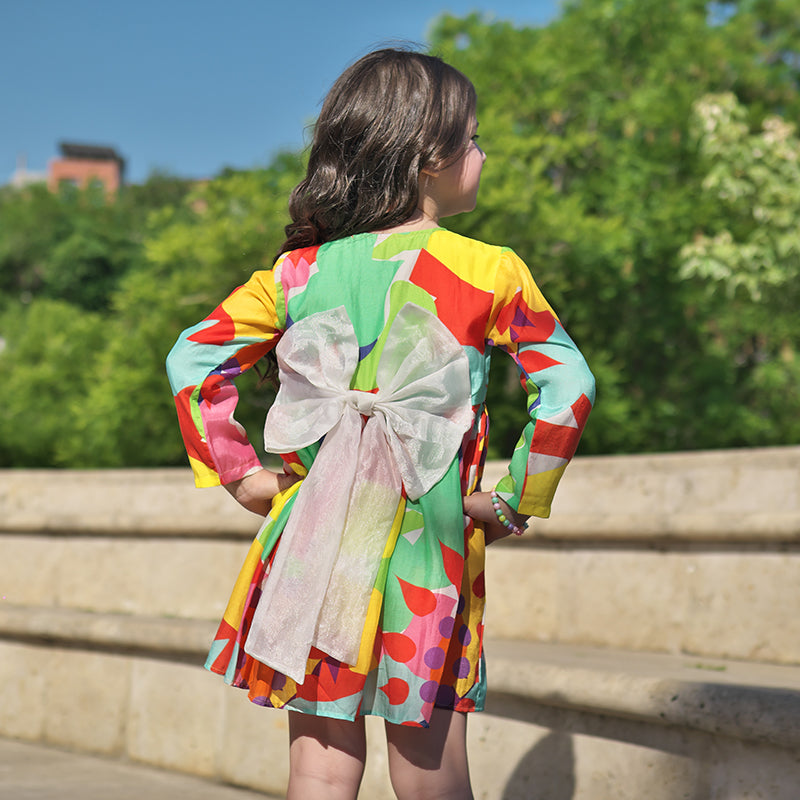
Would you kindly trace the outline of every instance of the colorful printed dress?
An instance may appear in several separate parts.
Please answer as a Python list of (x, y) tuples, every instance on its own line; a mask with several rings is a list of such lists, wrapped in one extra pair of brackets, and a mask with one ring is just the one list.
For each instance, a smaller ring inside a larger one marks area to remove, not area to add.
[[(356, 663), (345, 664), (312, 647), (301, 683), (247, 655), (244, 649), (252, 620), (302, 481), (277, 497), (247, 556), (205, 665), (232, 685), (247, 689), (253, 703), (344, 719), (375, 713), (394, 723), (427, 726), (434, 706), (463, 711), (482, 710), (486, 686), (482, 652), (484, 604), (484, 532), (463, 515), (462, 497), (478, 488), (486, 452), (488, 420), (484, 404), (492, 349), (497, 346), (513, 357), (519, 369), (530, 417), (512, 456), (509, 472), (496, 488), (501, 497), (523, 514), (547, 517), (556, 486), (576, 447), (594, 399), (594, 381), (583, 358), (534, 283), (526, 266), (510, 249), (490, 246), (440, 228), (393, 234), (361, 234), (282, 255), (272, 270), (257, 272), (201, 323), (183, 332), (167, 360), (183, 435), (198, 487), (226, 484), (261, 468), (259, 459), (233, 415), (238, 397), (232, 380), (271, 350), (291, 326), (313, 314), (344, 307), (358, 339), (358, 362), (351, 389), (374, 391), (377, 364), (389, 327), (401, 308), (410, 302), (435, 315), (459, 342), (468, 360), (473, 422), (444, 477), (416, 501), (403, 496), (391, 526), (373, 587)], [(319, 443), (282, 456), (287, 469), (304, 476), (312, 466)]]

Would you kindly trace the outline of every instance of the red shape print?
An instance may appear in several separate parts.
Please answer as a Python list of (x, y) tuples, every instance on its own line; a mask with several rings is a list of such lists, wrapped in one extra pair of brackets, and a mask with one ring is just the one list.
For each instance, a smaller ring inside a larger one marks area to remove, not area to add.
[(463, 569), (463, 558), (458, 552), (440, 542), (443, 565), (448, 578), (456, 588), (460, 588), (461, 584)]
[(415, 656), (417, 648), (415, 642), (409, 637), (401, 633), (391, 632), (385, 632), (382, 636), (382, 643), (384, 651), (394, 660), (401, 663), (405, 663), (411, 660)]
[(304, 683), (297, 687), (297, 696), (303, 699), (330, 701), (353, 695), (361, 691), (365, 680), (364, 676), (354, 672), (347, 666), (336, 661), (323, 653), (316, 648), (312, 648), (309, 657), (310, 664), (320, 657), (321, 661), (307, 674)]
[(425, 616), (433, 612), (436, 607), (436, 596), (431, 590), (411, 584), (398, 577), (397, 579), (400, 584), (404, 599), (408, 608), (417, 616)]
[(523, 349), (518, 352), (518, 358), (523, 368), (529, 376), (553, 366), (557, 366), (562, 363), (536, 350), (528, 349), (530, 350)]
[(175, 398), (180, 429), (185, 439), (188, 455), (208, 465), (214, 464), (209, 448), (196, 428), (192, 413), (192, 393), (196, 387), (190, 386), (181, 390)]
[[(197, 331), (187, 338), (189, 341), (212, 344), (219, 344), (227, 342), (233, 339), (235, 334), (235, 329), (233, 321), (229, 314), (223, 310), (221, 305), (209, 315), (204, 322), (212, 322), (214, 323)], [(243, 287), (238, 287), (236, 292)]]
[(473, 583), (472, 589), (474, 594), (479, 598), (483, 598), (485, 594), (485, 574), (482, 570), (475, 579)]
[(474, 286), (467, 281), (459, 278), (455, 273), (424, 249), (419, 255), (410, 276), (410, 280), (430, 294), (436, 302), (436, 314), (462, 345), (471, 345), (483, 353), (485, 345), (485, 336), (493, 295)]
[[(545, 342), (550, 337), (555, 329), (556, 322), (551, 311), (545, 310), (536, 312), (529, 308), (522, 297), (521, 291), (515, 295), (514, 300), (503, 308), (498, 315), (495, 326), (500, 333), (505, 333), (510, 327), (509, 337), (511, 341), (522, 341)], [(535, 327), (535, 335), (530, 329)], [(519, 335), (524, 330), (524, 335)]]
[(571, 458), (575, 451), (580, 437), (580, 431), (576, 428), (554, 424), (541, 419), (537, 421), (531, 446), (532, 450), (543, 455), (549, 455), (564, 458)]
[(399, 678), (394, 677), (389, 679), (385, 685), (380, 688), (386, 695), (391, 705), (398, 705), (404, 703), (409, 694), (409, 687), (406, 681)]
[(592, 404), (586, 395), (582, 394), (571, 407), (575, 416), (578, 426), (582, 429), (585, 424), (589, 414), (592, 408)]

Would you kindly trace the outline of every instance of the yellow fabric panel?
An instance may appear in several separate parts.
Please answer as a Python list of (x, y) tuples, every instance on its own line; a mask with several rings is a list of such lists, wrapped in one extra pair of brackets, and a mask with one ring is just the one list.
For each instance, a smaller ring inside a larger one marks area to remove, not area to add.
[(189, 456), (189, 461), (194, 475), (195, 485), (199, 488), (207, 488), (221, 485), (218, 473), (206, 465), (206, 464), (199, 460)]

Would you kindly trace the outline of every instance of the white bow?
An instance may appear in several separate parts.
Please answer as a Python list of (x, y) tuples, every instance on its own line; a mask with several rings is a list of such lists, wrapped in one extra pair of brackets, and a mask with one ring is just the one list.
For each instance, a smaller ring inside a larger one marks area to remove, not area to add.
[(352, 390), (350, 385), (359, 362), (359, 347), (354, 329), (344, 307), (314, 314), (291, 325), (276, 347), (281, 387), (265, 423), (265, 449), (276, 453), (292, 452), (324, 439), (313, 464), (300, 488), (256, 608), (244, 651), (302, 685), (312, 645), (345, 664), (356, 664), (374, 580), (404, 491), (414, 501), (431, 489), (449, 468), (472, 421), (468, 359), (454, 336), (435, 315), (409, 302), (396, 315), (383, 346), (376, 372), (377, 393)]

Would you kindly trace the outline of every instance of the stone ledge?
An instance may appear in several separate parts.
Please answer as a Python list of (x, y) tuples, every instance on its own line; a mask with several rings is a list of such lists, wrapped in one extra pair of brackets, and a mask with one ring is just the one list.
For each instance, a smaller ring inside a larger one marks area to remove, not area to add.
[(259, 518), (241, 507), (220, 487), (196, 490), (190, 469), (167, 469), (45, 470), (3, 470), (0, 486), (0, 528), (3, 532), (70, 535), (159, 536), (204, 538), (253, 538), (259, 529)]
[[(535, 546), (537, 542), (564, 541), (619, 541), (645, 545), (660, 541), (769, 544), (800, 543), (800, 446), (664, 454), (578, 457), (570, 466), (555, 498), (552, 519), (535, 521), (533, 533), (517, 544)], [(0, 529), (5, 532), (91, 535), (253, 538), (260, 520), (234, 503), (223, 489), (195, 490), (190, 469), (74, 470), (0, 470)], [(486, 465), (484, 486), (493, 486), (506, 471), (506, 463), (494, 461)]]
[[(488, 639), (486, 646), (490, 691), (496, 696), (538, 703), (542, 705), (707, 732), (743, 741), (770, 743), (786, 749), (800, 748), (800, 667), (783, 666), (680, 655), (641, 653), (575, 646)], [(100, 614), (63, 609), (0, 606), (0, 639), (97, 650), (124, 655), (176, 658), (202, 663), (216, 626), (209, 621)]]
[(192, 660), (198, 661), (205, 657), (216, 630), (217, 622), (202, 620), (118, 614), (101, 614), (70, 609), (1, 605), (0, 610), (0, 639), (23, 641), (123, 653), (158, 654), (168, 657), (192, 656)]
[(693, 729), (746, 741), (765, 742), (789, 749), (800, 748), (800, 667), (783, 666), (680, 655), (642, 653), (564, 645), (489, 640), (486, 644), (489, 682), (496, 692), (517, 696), (546, 705)]

